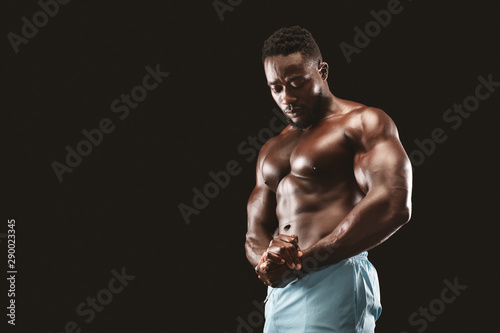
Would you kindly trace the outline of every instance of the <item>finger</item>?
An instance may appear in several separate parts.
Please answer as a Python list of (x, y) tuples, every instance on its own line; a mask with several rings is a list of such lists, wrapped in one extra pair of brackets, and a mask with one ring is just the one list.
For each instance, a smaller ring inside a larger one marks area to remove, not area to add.
[(278, 268), (285, 263), (279, 264), (278, 264), (270, 262), (265, 262), (261, 264), (259, 268), (261, 272), (267, 273), (273, 270)]
[(277, 264), (270, 262), (265, 261), (267, 262), (260, 263), (255, 267), (255, 271), (258, 276), (266, 276), (272, 271), (278, 268), (284, 264)]
[(286, 243), (274, 243), (276, 244), (267, 249), (268, 255), (269, 258), (273, 257), (280, 258), (289, 268), (293, 268), (290, 266), (294, 265), (294, 261), (295, 261), (290, 255), (284, 244), (288, 244)]
[(302, 267), (300, 257), (304, 256), (303, 255), (303, 253), (298, 246), (296, 247), (288, 247), (288, 250), (292, 259), (294, 260), (295, 268), (295, 269), (300, 270)]
[(300, 259), (297, 259), (298, 263), (297, 261), (295, 268), (297, 270), (301, 270), (302, 266), (301, 261), (300, 263)]
[(255, 267), (255, 271), (259, 278), (260, 279), (262, 280), (264, 275), (266, 274), (266, 272), (262, 270), (260, 266), (262, 265), (258, 265)]
[(263, 275), (262, 275), (258, 273), (257, 272), (257, 276), (262, 283), (263, 283), (267, 286), (269, 286), (270, 281)]
[(261, 281), (262, 282), (266, 285), (269, 285), (269, 283), (266, 279), (261, 276), (258, 276), (258, 277)]
[[(298, 244), (297, 245), (295, 249), (295, 253), (296, 264), (295, 269), (300, 270), (302, 267), (300, 258), (303, 256), (303, 253)], [(298, 236), (297, 238), (297, 243), (298, 241)]]
[(286, 235), (280, 234), (275, 237), (276, 238), (282, 241), (293, 244), (294, 246), (298, 248), (298, 236), (296, 235)]
[(278, 255), (272, 252), (267, 252), (267, 254), (265, 258), (265, 262), (269, 262), (277, 264), (284, 264), (285, 262), (285, 260)]
[(295, 246), (295, 251), (290, 251), (290, 247), (289, 249), (290, 255), (295, 258), (295, 264), (297, 267), (297, 265), (301, 266), (299, 258), (303, 256), (303, 253), (298, 243), (298, 236), (296, 235), (290, 235), (292, 236), (287, 235), (283, 235), (279, 234), (281, 235), (277, 235), (277, 238), (285, 242), (287, 242)]
[(277, 264), (269, 262), (266, 262), (266, 265), (264, 271), (267, 273), (269, 273), (273, 271), (279, 269), (284, 267), (282, 266), (287, 266), (283, 264)]
[(295, 243), (294, 243), (296, 247), (299, 258), (300, 257), (304, 254), (303, 253), (300, 247), (299, 243), (299, 239), (297, 235), (292, 235), (292, 237), (295, 237)]
[(291, 244), (282, 242), (280, 245), (274, 245), (270, 248), (268, 248), (267, 252), (272, 253), (276, 255), (285, 260), (287, 266), (291, 269), (295, 268), (296, 262), (296, 256), (291, 254), (290, 252), (295, 252), (295, 248)]
[(296, 267), (294, 267), (298, 270), (300, 270), (302, 266), (301, 263), (300, 259), (303, 255), (303, 253), (301, 249), (300, 248), (299, 243), (298, 245), (299, 240), (297, 235), (294, 234), (290, 236), (294, 239), (293, 240), (291, 243), (295, 245), (296, 253), (295, 251), (296, 263), (295, 261)]
[[(286, 246), (288, 252), (291, 259), (290, 261), (286, 260), (290, 268), (291, 268), (292, 264), (294, 264), (296, 269), (298, 264), (301, 269), (301, 262), (299, 258), (303, 256), (303, 253), (298, 245), (296, 247), (291, 243), (285, 241), (281, 241), (277, 239), (273, 240), (272, 244), (276, 246)], [(279, 235), (280, 237), (283, 236), (283, 239), (290, 239), (288, 240), (294, 239), (298, 240), (298, 237), (294, 235), (290, 236), (286, 235)]]

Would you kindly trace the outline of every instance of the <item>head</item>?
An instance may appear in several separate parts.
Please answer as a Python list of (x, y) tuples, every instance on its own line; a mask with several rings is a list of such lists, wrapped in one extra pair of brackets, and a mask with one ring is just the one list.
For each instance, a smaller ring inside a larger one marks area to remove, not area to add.
[(267, 81), (274, 99), (280, 108), (285, 114), (290, 124), (298, 129), (304, 129), (314, 124), (324, 116), (326, 109), (323, 104), (324, 95), (329, 91), (327, 82), (328, 72), (328, 64), (322, 61), (322, 57), (319, 48), (310, 32), (298, 26), (283, 28), (276, 31), (265, 41), (262, 51), (262, 57)]

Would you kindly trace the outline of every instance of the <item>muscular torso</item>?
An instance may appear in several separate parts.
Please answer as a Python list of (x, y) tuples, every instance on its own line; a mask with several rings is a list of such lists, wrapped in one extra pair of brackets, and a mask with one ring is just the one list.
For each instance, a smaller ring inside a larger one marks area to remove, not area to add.
[(268, 151), (263, 160), (261, 170), (265, 183), (276, 195), (276, 213), (279, 223), (277, 233), (290, 235), (294, 234), (298, 236), (301, 248), (307, 248), (331, 232), (362, 198), (364, 194), (357, 182), (354, 174), (355, 170), (354, 160), (356, 149), (346, 133), (346, 128), (352, 121), (351, 112), (363, 106), (359, 104), (345, 101), (334, 115), (326, 118), (314, 126), (303, 131), (288, 128), (270, 142)]

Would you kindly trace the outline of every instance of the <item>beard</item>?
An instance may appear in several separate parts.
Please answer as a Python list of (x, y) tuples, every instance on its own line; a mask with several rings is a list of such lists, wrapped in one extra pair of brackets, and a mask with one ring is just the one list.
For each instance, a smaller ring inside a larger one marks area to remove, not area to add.
[(293, 127), (300, 130), (303, 130), (309, 127), (318, 123), (325, 115), (326, 111), (323, 107), (323, 96), (322, 92), (320, 92), (316, 103), (311, 111), (304, 120), (294, 121), (287, 116), (287, 122)]

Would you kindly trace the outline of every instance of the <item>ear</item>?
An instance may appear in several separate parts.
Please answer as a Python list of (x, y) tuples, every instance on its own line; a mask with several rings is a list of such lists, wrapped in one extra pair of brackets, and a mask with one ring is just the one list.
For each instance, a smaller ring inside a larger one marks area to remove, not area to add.
[(321, 62), (318, 66), (318, 71), (322, 78), (322, 79), (326, 81), (328, 77), (329, 71), (329, 67), (327, 63), (325, 62)]

